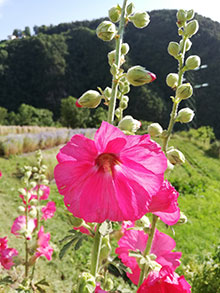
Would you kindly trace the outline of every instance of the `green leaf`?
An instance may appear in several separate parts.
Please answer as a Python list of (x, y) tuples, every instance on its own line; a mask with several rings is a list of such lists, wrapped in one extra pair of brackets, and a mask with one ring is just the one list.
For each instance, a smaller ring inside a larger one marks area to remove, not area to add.
[(74, 237), (73, 239), (64, 245), (60, 251), (59, 256), (59, 257), (61, 260), (67, 251), (74, 243), (77, 239), (79, 237)]
[(49, 284), (46, 280), (45, 278), (41, 280), (34, 284), (36, 285), (40, 285), (49, 286)]
[(76, 250), (77, 250), (81, 247), (83, 240), (88, 240), (88, 239), (86, 235), (82, 235), (78, 240), (74, 248)]
[(3, 284), (12, 284), (13, 282), (10, 276), (7, 276), (1, 279), (0, 280), (0, 285)]

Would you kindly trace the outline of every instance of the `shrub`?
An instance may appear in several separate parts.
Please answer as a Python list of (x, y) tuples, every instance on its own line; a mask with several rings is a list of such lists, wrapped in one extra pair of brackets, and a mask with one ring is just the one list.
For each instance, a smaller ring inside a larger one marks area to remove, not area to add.
[(6, 108), (0, 107), (0, 125), (4, 125), (5, 123), (5, 118), (6, 118), (8, 113)]
[(215, 140), (210, 146), (206, 153), (210, 156), (214, 157), (215, 158), (220, 158), (220, 141)]

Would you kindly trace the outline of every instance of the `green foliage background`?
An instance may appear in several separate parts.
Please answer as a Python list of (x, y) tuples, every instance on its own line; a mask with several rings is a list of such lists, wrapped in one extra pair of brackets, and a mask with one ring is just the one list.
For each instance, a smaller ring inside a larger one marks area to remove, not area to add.
[[(96, 37), (95, 30), (102, 19), (98, 20), (66, 23), (55, 26), (34, 26), (35, 35), (30, 36), (26, 27), (26, 38), (22, 38), (22, 32), (17, 30), (19, 38), (0, 42), (0, 106), (5, 108), (9, 111), (16, 111), (22, 103), (41, 108), (46, 108), (52, 111), (56, 121), (60, 116), (61, 100), (70, 96), (77, 97), (89, 89), (96, 89), (98, 85), (103, 89), (111, 84), (111, 77), (106, 54), (113, 49), (114, 42), (103, 42)], [(130, 104), (127, 112), (136, 118), (148, 121), (156, 121), (167, 127), (171, 105), (170, 96), (174, 93), (166, 86), (165, 79), (168, 73), (177, 71), (177, 63), (167, 52), (168, 41), (180, 41), (177, 32), (175, 10), (158, 10), (150, 12), (151, 21), (148, 27), (138, 31), (133, 25), (128, 24), (125, 35), (125, 42), (129, 43), (131, 49), (128, 55), (128, 65), (142, 65), (157, 75), (157, 79), (151, 84), (138, 88), (132, 88), (130, 95)], [(183, 103), (181, 107), (188, 106), (193, 107), (196, 112), (196, 118), (191, 126), (197, 127), (208, 125), (214, 128), (216, 137), (220, 138), (220, 86), (218, 81), (219, 77), (220, 45), (220, 24), (202, 16), (196, 15), (200, 25), (199, 33), (192, 38), (193, 44), (188, 55), (196, 54), (200, 55), (203, 64), (208, 64), (207, 68), (195, 72), (191, 71), (186, 74), (186, 80), (195, 85), (209, 83), (208, 87), (195, 88), (193, 98)]]

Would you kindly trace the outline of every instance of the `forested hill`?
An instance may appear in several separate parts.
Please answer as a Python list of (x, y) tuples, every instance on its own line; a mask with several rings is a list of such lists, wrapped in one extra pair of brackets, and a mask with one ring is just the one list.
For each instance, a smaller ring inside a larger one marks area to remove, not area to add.
[[(48, 26), (34, 27), (35, 35), (0, 42), (0, 106), (15, 111), (22, 102), (41, 108), (48, 108), (54, 112), (55, 118), (59, 118), (60, 99), (70, 96), (78, 97), (85, 91), (89, 89), (104, 88), (111, 85), (111, 77), (107, 60), (107, 53), (113, 49), (114, 42), (103, 42), (96, 37), (95, 29), (101, 20), (66, 23), (55, 26)], [(128, 112), (136, 118), (151, 121), (158, 121), (166, 128), (171, 105), (169, 96), (173, 93), (166, 85), (165, 80), (168, 73), (177, 71), (177, 63), (167, 52), (168, 41), (179, 41), (181, 37), (177, 36), (176, 15), (176, 10), (158, 10), (150, 12), (151, 22), (146, 28), (140, 30), (129, 24), (126, 29), (125, 40), (130, 46), (130, 51), (128, 55), (128, 65), (142, 65), (157, 75), (157, 79), (152, 84), (138, 88), (132, 88), (130, 95), (130, 103)], [(195, 86), (193, 98), (187, 101), (186, 105), (194, 108), (196, 112), (196, 118), (193, 126), (209, 125), (213, 127), (218, 138), (220, 137), (220, 84), (219, 80), (220, 72), (220, 23), (214, 22), (208, 18), (197, 15), (200, 26), (199, 32), (192, 39), (193, 44), (188, 54), (195, 54), (201, 56), (202, 64), (209, 66), (203, 69), (187, 73), (185, 78)], [(198, 87), (202, 84), (208, 84), (208, 86)]]

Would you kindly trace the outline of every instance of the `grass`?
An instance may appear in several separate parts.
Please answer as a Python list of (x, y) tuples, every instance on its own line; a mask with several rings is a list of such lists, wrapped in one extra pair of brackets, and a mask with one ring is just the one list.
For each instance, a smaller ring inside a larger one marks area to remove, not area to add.
[[(175, 171), (171, 173), (167, 176), (180, 192), (179, 199), (179, 207), (186, 215), (188, 219), (187, 224), (174, 227), (175, 235), (170, 229), (166, 229), (162, 223), (160, 223), (160, 228), (176, 240), (176, 251), (182, 251), (182, 263), (186, 264), (193, 261), (202, 263), (207, 254), (214, 252), (215, 248), (219, 243), (220, 228), (219, 224), (220, 220), (219, 206), (220, 194), (220, 184), (219, 159), (215, 159), (207, 156), (205, 150), (186, 139), (182, 139), (177, 136), (171, 140), (170, 144), (180, 149), (186, 155), (186, 163), (182, 166), (175, 167)], [(37, 278), (43, 278), (46, 276), (51, 286), (46, 292), (71, 292), (72, 285), (76, 284), (79, 274), (84, 267), (89, 267), (90, 260), (89, 258), (91, 243), (90, 241), (85, 241), (82, 247), (76, 251), (70, 250), (64, 257), (61, 262), (57, 256), (61, 247), (59, 240), (63, 238), (71, 227), (65, 214), (65, 208), (63, 203), (62, 196), (58, 194), (56, 186), (53, 180), (53, 169), (56, 163), (55, 157), (60, 147), (57, 147), (50, 150), (44, 150), (43, 154), (45, 162), (49, 167), (48, 177), (51, 181), (51, 194), (49, 199), (56, 202), (57, 210), (55, 217), (46, 222), (45, 231), (50, 231), (53, 244), (55, 249), (55, 253), (51, 262), (39, 260)], [(17, 209), (19, 205), (20, 201), (17, 190), (21, 185), (19, 177), (20, 173), (19, 168), (25, 165), (33, 164), (34, 154), (27, 154), (29, 155), (13, 156), (6, 158), (0, 157), (0, 168), (3, 174), (0, 183), (0, 202), (1, 206), (0, 221), (0, 237), (9, 236), (9, 247), (14, 247), (20, 250), (22, 246), (20, 242), (15, 239), (14, 235), (10, 235), (10, 229), (14, 218), (18, 216)], [(115, 279), (116, 283), (121, 284), (121, 280)]]

